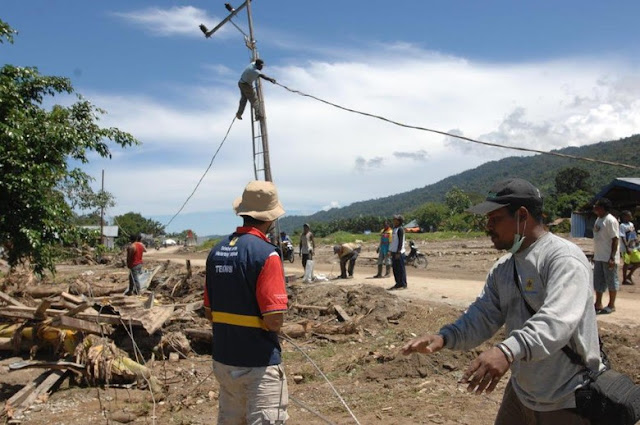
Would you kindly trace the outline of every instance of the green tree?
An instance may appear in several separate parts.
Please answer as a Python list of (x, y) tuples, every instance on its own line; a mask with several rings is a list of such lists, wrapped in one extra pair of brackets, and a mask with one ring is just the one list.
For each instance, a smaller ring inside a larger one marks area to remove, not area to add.
[[(130, 146), (138, 143), (133, 136), (116, 128), (105, 128), (98, 126), (97, 121), (104, 112), (79, 96), (71, 106), (56, 105), (45, 110), (43, 103), (58, 94), (73, 94), (74, 90), (69, 79), (61, 77), (42, 76), (35, 67), (19, 67), (5, 64), (0, 70), (0, 241), (7, 251), (9, 263), (12, 267), (28, 259), (36, 273), (40, 274), (46, 269), (55, 272), (54, 247), (74, 237), (73, 213), (70, 204), (80, 202), (73, 193), (69, 194), (65, 188), (74, 187), (83, 193), (92, 193), (89, 185), (90, 177), (79, 168), (71, 166), (71, 162), (83, 164), (89, 162), (89, 155), (94, 152), (103, 157), (110, 157), (109, 140), (122, 147)], [(14, 30), (6, 23), (0, 20), (0, 41), (13, 42)]]
[(558, 194), (571, 194), (580, 191), (591, 192), (591, 185), (589, 181), (590, 177), (590, 173), (582, 168), (576, 167), (570, 167), (561, 170), (556, 174), (555, 181), (555, 189)]
[(114, 224), (120, 227), (119, 235), (116, 241), (119, 245), (125, 245), (129, 240), (129, 235), (134, 235), (138, 233), (142, 233), (156, 236), (164, 234), (164, 226), (160, 223), (154, 220), (145, 218), (140, 213), (128, 212), (126, 214), (114, 217)]
[[(99, 212), (93, 212), (79, 215), (75, 214), (72, 221), (74, 225), (79, 226), (83, 226), (87, 225), (94, 226), (100, 225), (101, 218)], [(105, 224), (107, 223), (102, 223)]]
[(545, 200), (544, 207), (545, 211), (544, 212), (547, 217), (547, 221), (552, 221), (558, 218), (566, 218), (571, 217), (571, 213), (588, 203), (592, 195), (588, 192), (579, 190), (571, 193), (565, 193), (553, 196)]
[(463, 213), (467, 209), (471, 206), (471, 201), (468, 195), (462, 190), (454, 186), (451, 190), (446, 193), (445, 198), (445, 202), (450, 211), (450, 215), (454, 215)]
[(408, 214), (408, 220), (416, 219), (422, 228), (428, 229), (432, 228), (435, 229), (439, 229), (449, 214), (449, 209), (445, 204), (433, 202), (429, 202), (422, 205)]

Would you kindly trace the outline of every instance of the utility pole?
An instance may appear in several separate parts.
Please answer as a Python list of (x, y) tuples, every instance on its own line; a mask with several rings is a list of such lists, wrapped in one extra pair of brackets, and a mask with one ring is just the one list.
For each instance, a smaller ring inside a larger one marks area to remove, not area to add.
[[(100, 224), (100, 242), (102, 245), (106, 245), (105, 241), (104, 232), (104, 204), (105, 203), (101, 202)], [(104, 169), (102, 169), (102, 177), (101, 190), (101, 194), (104, 194)]]
[[(251, 108), (252, 124), (253, 155), (254, 157), (254, 174), (256, 179), (260, 179), (262, 173), (265, 181), (272, 181), (272, 177), (270, 163), (267, 125), (265, 104), (262, 89), (261, 79), (259, 77), (256, 82), (256, 92), (259, 104), (262, 110), (260, 120), (256, 120), (253, 108)], [(230, 13), (227, 17), (220, 22), (217, 26), (210, 30), (203, 24), (199, 25), (206, 38), (211, 37), (214, 33), (226, 23), (230, 22), (243, 34), (247, 48), (251, 51), (252, 62), (259, 58), (253, 31), (253, 22), (251, 10), (251, 0), (247, 0), (237, 8), (233, 8), (229, 3), (225, 3), (225, 7)], [(249, 31), (249, 35), (245, 34), (231, 19), (246, 7), (247, 11)]]

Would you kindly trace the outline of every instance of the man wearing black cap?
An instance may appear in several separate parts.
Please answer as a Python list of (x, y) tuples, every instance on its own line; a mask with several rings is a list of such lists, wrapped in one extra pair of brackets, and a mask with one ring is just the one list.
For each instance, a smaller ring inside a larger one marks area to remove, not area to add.
[(389, 249), (392, 261), (392, 268), (395, 281), (395, 285), (387, 290), (407, 289), (407, 281), (405, 265), (405, 238), (403, 226), (404, 219), (402, 215), (397, 214), (393, 216), (393, 225), (392, 236)]
[[(590, 424), (589, 420), (579, 415), (575, 408), (575, 391), (584, 385), (586, 373), (599, 371), (604, 368), (600, 356), (597, 327), (593, 302), (590, 265), (582, 251), (575, 245), (546, 231), (542, 223), (542, 198), (538, 189), (523, 179), (507, 179), (494, 185), (484, 202), (471, 208), (472, 213), (487, 215), (486, 230), (496, 248), (510, 252), (499, 259), (489, 272), (483, 292), (456, 322), (442, 327), (438, 334), (419, 337), (407, 343), (401, 350), (407, 355), (414, 352), (433, 353), (443, 348), (469, 350), (489, 339), (505, 324), (507, 338), (478, 356), (465, 371), (461, 381), (478, 394), (492, 392), (503, 375), (511, 368), (511, 373), (495, 424), (569, 425)], [(563, 347), (569, 347), (579, 358), (579, 362), (572, 362)]]

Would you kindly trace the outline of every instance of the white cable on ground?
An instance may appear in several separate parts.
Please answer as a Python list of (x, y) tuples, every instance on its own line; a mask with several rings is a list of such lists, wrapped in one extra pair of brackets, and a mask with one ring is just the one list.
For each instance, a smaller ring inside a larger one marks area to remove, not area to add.
[(354, 420), (356, 424), (361, 425), (359, 421), (336, 389), (327, 377), (312, 359), (288, 336), (279, 333), (279, 337), (290, 343), (307, 358), (307, 359), (315, 368), (325, 380), (341, 402), (345, 407), (348, 412)]
[(223, 145), (227, 138), (236, 119), (235, 115), (222, 141), (218, 147), (210, 161), (209, 165), (196, 185), (192, 192), (187, 198), (176, 214), (163, 226), (166, 229), (171, 223), (180, 213), (184, 208), (188, 202), (195, 193), (204, 178), (210, 169), (216, 157)]
[(583, 157), (555, 152), (545, 151), (527, 148), (499, 144), (481, 141), (459, 135), (433, 129), (401, 123), (381, 116), (352, 109), (327, 101), (317, 97), (288, 87), (277, 82), (273, 83), (293, 93), (299, 94), (304, 97), (308, 97), (339, 109), (374, 118), (402, 127), (440, 134), (478, 144), (494, 147), (542, 154), (590, 162), (599, 163), (626, 168), (634, 170), (640, 170), (640, 167), (616, 162)]
[(335, 425), (335, 423), (330, 421), (330, 420), (301, 401), (294, 397), (290, 395), (289, 394), (289, 399), (305, 410), (313, 414), (322, 420), (326, 423), (330, 425)]

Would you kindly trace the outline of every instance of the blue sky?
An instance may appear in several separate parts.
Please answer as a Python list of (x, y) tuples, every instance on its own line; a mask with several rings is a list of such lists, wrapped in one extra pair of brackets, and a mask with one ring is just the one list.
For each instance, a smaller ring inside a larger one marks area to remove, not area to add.
[[(342, 1), (256, 0), (252, 2), (256, 40), (261, 57), (267, 62), (264, 71), (283, 84), (345, 106), (385, 116), (395, 120), (494, 142), (549, 150), (630, 136), (640, 129), (640, 42), (637, 29), (639, 1), (476, 1)], [(237, 79), (250, 57), (239, 32), (229, 24), (208, 40), (196, 27), (203, 22), (210, 28), (226, 16), (224, 1), (111, 1), (107, 2), (4, 0), (0, 17), (20, 32), (13, 45), (0, 45), (2, 63), (38, 67), (43, 74), (69, 76), (78, 92), (109, 113), (100, 122), (131, 132), (143, 143), (140, 147), (115, 151), (111, 161), (96, 158), (84, 169), (98, 179), (104, 168), (106, 189), (115, 195), (117, 205), (108, 211), (108, 216), (134, 211), (166, 223), (192, 191), (225, 134), (238, 104)], [(273, 176), (288, 214), (304, 214), (413, 189), (516, 152), (482, 147), (436, 135), (399, 128), (333, 108), (264, 84)], [(250, 124), (247, 116), (234, 124), (228, 139), (197, 193), (168, 229), (172, 232), (190, 228), (200, 235), (226, 233), (240, 222), (231, 212), (231, 203), (253, 177)], [(233, 21), (246, 30), (246, 15), (243, 11)], [(68, 97), (53, 100), (68, 104)]]

